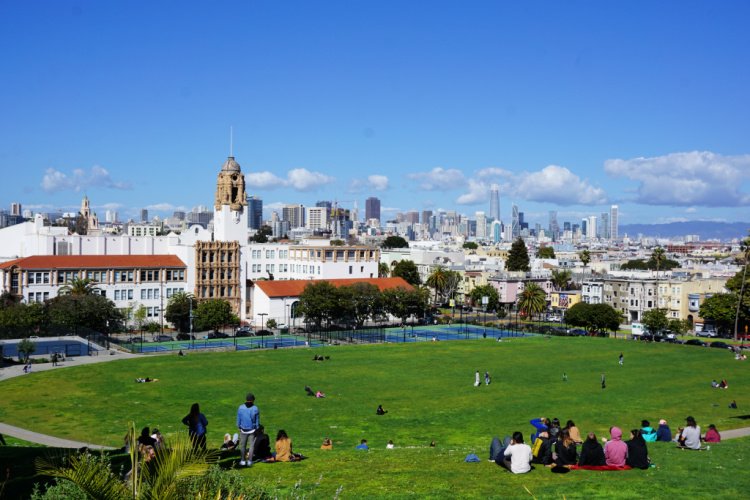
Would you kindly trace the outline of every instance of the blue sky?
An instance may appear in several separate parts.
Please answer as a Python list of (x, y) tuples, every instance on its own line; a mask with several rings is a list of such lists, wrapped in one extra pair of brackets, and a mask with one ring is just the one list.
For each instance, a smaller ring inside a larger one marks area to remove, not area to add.
[(0, 4), (0, 184), (0, 207), (18, 201), (35, 210), (75, 210), (85, 192), (102, 219), (106, 208), (119, 211), (121, 218), (134, 217), (142, 207), (162, 216), (201, 204), (212, 205), (216, 175), (229, 151), (229, 127), (234, 128), (234, 154), (246, 175), (249, 193), (261, 196), (266, 207), (333, 199), (350, 208), (356, 199), (363, 214), (367, 196), (380, 197), (386, 218), (397, 211), (446, 209), (468, 214), (489, 210), (488, 191), (491, 182), (501, 185), (501, 215), (506, 221), (515, 202), (531, 222), (547, 223), (547, 211), (557, 209), (560, 222), (604, 212), (610, 204), (619, 204), (621, 224), (666, 222), (674, 220), (750, 220), (750, 3), (744, 1), (584, 2), (483, 1), (459, 2), (357, 1), (239, 2), (67, 1), (29, 2), (8, 0)]

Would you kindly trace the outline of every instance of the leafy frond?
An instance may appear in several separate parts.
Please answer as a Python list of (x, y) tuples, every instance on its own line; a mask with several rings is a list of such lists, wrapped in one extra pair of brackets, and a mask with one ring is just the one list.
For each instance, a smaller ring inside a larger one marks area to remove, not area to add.
[(129, 490), (122, 481), (112, 473), (109, 463), (106, 459), (86, 453), (69, 456), (69, 466), (61, 466), (54, 464), (43, 458), (38, 458), (35, 462), (37, 473), (71, 481), (84, 491), (91, 498), (101, 500), (118, 500), (130, 498)]

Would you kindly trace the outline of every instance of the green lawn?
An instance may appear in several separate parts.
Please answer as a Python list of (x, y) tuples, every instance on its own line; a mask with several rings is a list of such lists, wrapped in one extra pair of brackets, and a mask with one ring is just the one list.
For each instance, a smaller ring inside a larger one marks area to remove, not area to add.
[[(613, 424), (625, 430), (639, 426), (641, 419), (667, 418), (674, 429), (690, 414), (705, 428), (712, 422), (721, 430), (750, 425), (738, 416), (750, 414), (745, 408), (750, 402), (747, 379), (748, 362), (737, 362), (727, 350), (593, 338), (538, 337), (500, 342), (488, 340), (241, 352), (156, 356), (37, 373), (0, 382), (0, 421), (69, 439), (120, 446), (128, 422), (159, 427), (165, 434), (183, 429), (180, 421), (193, 402), (199, 402), (209, 421), (209, 445), (219, 446), (224, 432), (234, 432), (235, 411), (247, 391), (255, 392), (263, 423), (271, 435), (283, 427), (293, 439), (296, 450), (311, 457), (297, 464), (257, 465), (243, 474), (279, 489), (280, 493), (332, 497), (340, 490), (341, 496), (461, 496), (465, 497), (528, 496), (524, 486), (538, 497), (599, 497), (738, 496), (750, 486), (743, 466), (748, 460), (748, 439), (729, 441), (702, 453), (683, 452), (668, 444), (650, 445), (650, 454), (658, 466), (650, 470), (614, 473), (576, 472), (559, 476), (541, 468), (524, 477), (515, 477), (486, 462), (475, 464), (462, 462), (470, 451), (486, 460), (490, 439), (520, 430), (527, 436), (532, 430), (528, 420), (542, 415), (574, 420), (582, 432), (594, 431), (602, 437)], [(491, 386), (473, 387), (474, 370), (493, 374)], [(327, 394), (326, 400), (307, 397), (303, 389), (306, 384)], [(334, 439), (334, 451), (324, 452), (317, 448), (325, 435)], [(711, 389), (711, 379), (728, 379), (729, 390)], [(364, 437), (373, 449), (359, 453), (352, 448)], [(136, 376), (160, 379), (150, 384), (134, 384)], [(312, 362), (315, 353), (331, 356), (329, 361)], [(378, 403), (390, 411), (386, 416), (375, 416)], [(741, 410), (729, 410), (727, 404), (735, 398)], [(398, 449), (384, 450), (387, 440), (393, 439)], [(601, 390), (600, 375), (606, 373), (607, 389)], [(621, 368), (616, 360), (623, 351), (626, 364)], [(5, 461), (13, 449), (0, 449)], [(432, 439), (438, 447), (427, 447)]]

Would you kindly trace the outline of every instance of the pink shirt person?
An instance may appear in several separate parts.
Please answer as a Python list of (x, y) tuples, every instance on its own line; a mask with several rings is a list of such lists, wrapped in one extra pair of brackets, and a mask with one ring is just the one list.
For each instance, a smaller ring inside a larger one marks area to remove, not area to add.
[(622, 431), (617, 427), (612, 427), (610, 431), (611, 436), (611, 440), (606, 443), (604, 449), (605, 457), (607, 465), (621, 467), (626, 465), (627, 451), (627, 444), (622, 441)]

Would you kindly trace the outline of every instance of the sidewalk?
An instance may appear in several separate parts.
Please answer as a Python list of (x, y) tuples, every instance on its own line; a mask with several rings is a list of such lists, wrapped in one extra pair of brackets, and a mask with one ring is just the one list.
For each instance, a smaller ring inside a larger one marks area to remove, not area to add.
[[(47, 363), (32, 364), (32, 373), (39, 371), (44, 371), (82, 365), (134, 358), (140, 356), (137, 354), (133, 354), (115, 350), (109, 351), (104, 350), (98, 356), (84, 356), (66, 357), (64, 362), (59, 363), (54, 367), (51, 362)], [(24, 365), (18, 364), (0, 368), (0, 381), (18, 376), (29, 375), (23, 372)], [(114, 351), (114, 355), (109, 353)]]
[(87, 447), (91, 449), (108, 450), (115, 449), (111, 447), (59, 438), (34, 432), (28, 430), (13, 426), (4, 423), (0, 423), (0, 434), (10, 436), (27, 441), (51, 447), (81, 449), (79, 448)]

